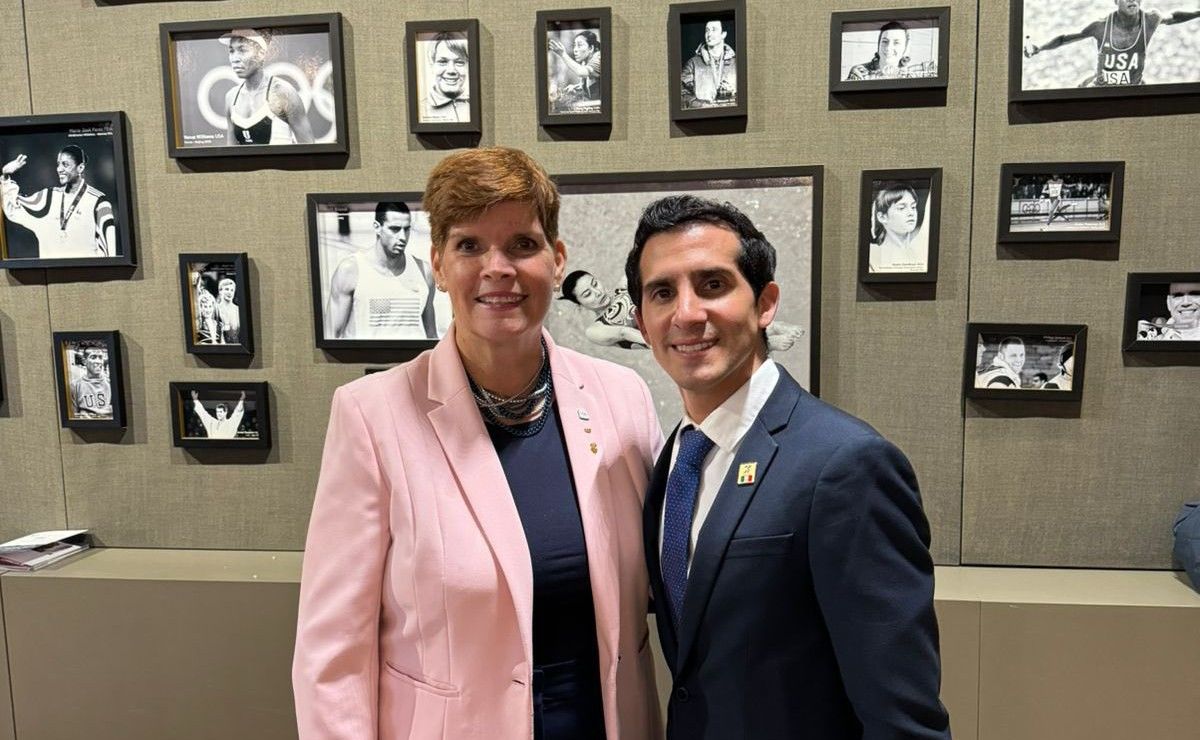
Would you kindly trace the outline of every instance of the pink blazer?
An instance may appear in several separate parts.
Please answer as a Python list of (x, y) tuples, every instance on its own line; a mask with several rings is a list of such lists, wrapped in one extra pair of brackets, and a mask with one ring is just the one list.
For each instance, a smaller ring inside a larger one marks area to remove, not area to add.
[[(503, 471), (469, 389), (452, 331), (433, 349), (396, 368), (351, 382), (335, 392), (304, 559), (293, 676), (300, 739), (529, 740), (532, 736), (532, 569), (524, 532)], [(649, 472), (663, 441), (647, 386), (633, 371), (554, 345), (547, 334), (556, 397), (582, 517), (595, 609), (607, 740), (646, 740), (662, 736), (646, 620), (648, 591), (641, 532), (641, 506)]]

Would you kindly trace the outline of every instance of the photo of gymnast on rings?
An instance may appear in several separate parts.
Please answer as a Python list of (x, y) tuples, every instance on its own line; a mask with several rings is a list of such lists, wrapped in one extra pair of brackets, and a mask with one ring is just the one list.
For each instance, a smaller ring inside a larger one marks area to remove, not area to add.
[(271, 436), (268, 382), (171, 382), (170, 386), (173, 444), (177, 447), (206, 448), (242, 448), (263, 449), (271, 447)]
[(133, 265), (134, 261), (130, 232), (133, 221), (125, 142), (125, 118), (122, 112), (0, 118), (0, 269)]
[(1123, 191), (1124, 162), (1045, 162), (1045, 163), (1002, 164), (997, 238), (1000, 243), (1118, 242), (1120, 237)]
[(347, 153), (341, 15), (335, 14), (237, 19), (164, 24), (160, 25), (169, 156), (177, 157)]

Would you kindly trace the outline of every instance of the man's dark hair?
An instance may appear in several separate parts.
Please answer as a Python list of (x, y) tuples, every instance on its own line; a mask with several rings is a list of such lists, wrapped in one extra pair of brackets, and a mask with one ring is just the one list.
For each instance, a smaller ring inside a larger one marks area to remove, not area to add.
[(592, 275), (588, 271), (582, 270), (575, 270), (567, 275), (562, 283), (560, 300), (568, 300), (579, 305), (579, 302), (574, 293), (575, 286), (581, 278), (587, 275)]
[(576, 34), (576, 38), (583, 37), (588, 44), (593, 49), (598, 49), (600, 45), (598, 38), (594, 31), (586, 30)]
[(1064, 346), (1060, 353), (1058, 360), (1060, 367), (1065, 365), (1066, 362), (1073, 357), (1074, 351), (1074, 343), (1069, 343)]
[(227, 405), (223, 403), (216, 404), (215, 410), (224, 410), (227, 416), (229, 412)]
[(399, 213), (403, 215), (410, 215), (410, 208), (405, 203), (399, 202), (379, 202), (375, 210), (375, 222), (382, 225), (386, 219), (386, 215), (389, 211)]
[(87, 163), (87, 158), (83, 150), (78, 145), (67, 145), (60, 149), (60, 154), (65, 154), (73, 160), (76, 166)]
[(749, 283), (757, 300), (765, 286), (773, 281), (776, 262), (776, 250), (745, 214), (728, 202), (720, 203), (690, 195), (673, 195), (658, 200), (648, 205), (643, 212), (635, 234), (635, 243), (626, 260), (627, 290), (634, 304), (640, 310), (642, 295), (642, 279), (640, 271), (640, 260), (646, 242), (657, 234), (674, 230), (693, 223), (709, 223), (733, 232), (739, 238), (740, 248), (736, 261), (738, 269)]

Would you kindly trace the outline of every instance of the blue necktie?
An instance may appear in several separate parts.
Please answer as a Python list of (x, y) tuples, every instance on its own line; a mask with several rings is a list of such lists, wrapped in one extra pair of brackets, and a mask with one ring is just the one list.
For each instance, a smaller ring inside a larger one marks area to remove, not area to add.
[(703, 462), (714, 443), (693, 426), (681, 431), (678, 453), (666, 486), (661, 569), (674, 627), (679, 628), (687, 582), (690, 535)]

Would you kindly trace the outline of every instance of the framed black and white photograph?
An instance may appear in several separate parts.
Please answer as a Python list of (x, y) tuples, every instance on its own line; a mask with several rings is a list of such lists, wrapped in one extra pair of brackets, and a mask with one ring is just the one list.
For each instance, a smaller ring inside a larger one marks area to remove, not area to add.
[(54, 332), (52, 351), (61, 427), (78, 428), (119, 429), (125, 427), (125, 413), (123, 393), (120, 337), (117, 331), (93, 332)]
[(477, 19), (407, 22), (405, 40), (407, 75), (407, 94), (410, 132), (420, 134), (451, 133), (478, 133), (482, 132), (479, 62), (479, 28)]
[(1153, 4), (1140, 0), (1012, 0), (1010, 9), (1009, 72), (1009, 100), (1014, 102), (1103, 98), (1200, 93), (1200, 9), (1193, 0), (1159, 0)]
[(537, 74), (538, 113), (540, 126), (581, 124), (610, 124), (612, 117), (612, 94), (611, 57), (611, 8), (604, 7), (538, 12), (536, 18), (534, 51)]
[(656, 363), (637, 328), (623, 267), (642, 211), (649, 203), (671, 194), (688, 193), (736, 206), (760, 229), (777, 252), (776, 281), (781, 287), (781, 307), (765, 334), (773, 356), (811, 393), (819, 393), (819, 359), (822, 167), (785, 167), (755, 169), (591, 174), (554, 176), (561, 194), (560, 235), (571, 256), (557, 300), (553, 301), (545, 323), (557, 343), (634, 369), (646, 380), (659, 404), (661, 423), (674, 424), (681, 412), (678, 391)]
[(324, 14), (228, 19), (160, 24), (168, 155), (175, 158), (297, 154), (348, 154), (345, 71), (343, 58), (341, 14)]
[(128, 266), (135, 264), (133, 237), (133, 202), (129, 176), (126, 117), (122, 112), (90, 113), (0, 118), (0, 269), (75, 267)]
[(268, 382), (170, 382), (170, 400), (172, 420), (172, 434), (174, 446), (188, 448), (240, 448), (263, 449), (271, 447), (271, 425)]
[(1005, 400), (1054, 400), (1077, 401), (1081, 399), (1085, 367), (1087, 326), (1080, 325), (969, 323), (967, 331), (963, 386), (965, 396), (970, 398)]
[(435, 289), (431, 263), (432, 245), (428, 215), (420, 206), (421, 193), (368, 193), (308, 194), (307, 199), (309, 245), (316, 346), (323, 349), (356, 348), (417, 349), (431, 347), (448, 329), (452, 314), (448, 295)]
[(696, 2), (670, 5), (668, 28), (668, 42), (670, 113), (672, 120), (738, 117), (747, 116), (748, 86), (747, 82), (748, 54), (746, 39), (746, 12), (744, 0), (716, 0), (709, 2)]
[(1129, 273), (1127, 283), (1123, 346), (1126, 351), (1154, 351), (1159, 352), (1200, 351), (1200, 272), (1181, 272), (1177, 273)]
[(191, 253), (179, 255), (179, 268), (186, 351), (195, 354), (253, 354), (254, 348), (248, 274), (248, 259), (246, 253)]
[(948, 84), (949, 67), (950, 7), (930, 7), (846, 12), (836, 12), (831, 15), (829, 84), (831, 93), (891, 90), (945, 88)]
[(942, 169), (937, 169), (871, 170), (862, 172), (861, 189), (859, 245), (859, 280), (864, 283), (879, 282), (937, 282)]
[(1002, 164), (997, 239), (1001, 243), (1066, 242), (1119, 242), (1123, 196), (1124, 161)]

